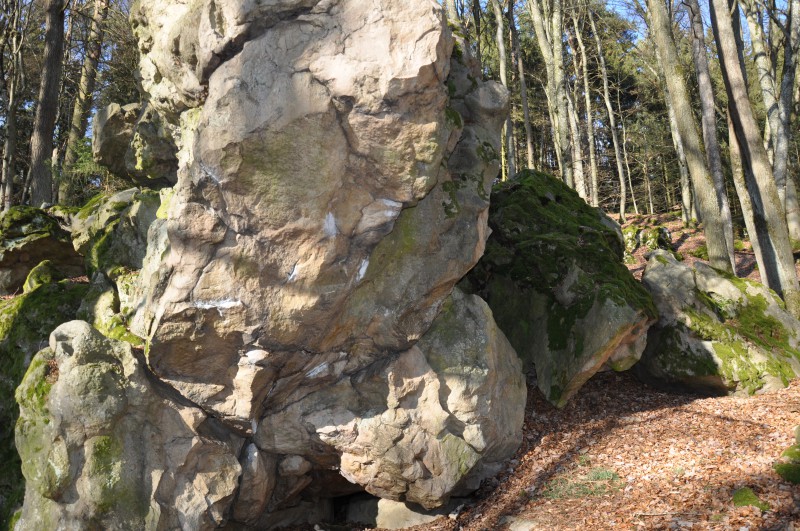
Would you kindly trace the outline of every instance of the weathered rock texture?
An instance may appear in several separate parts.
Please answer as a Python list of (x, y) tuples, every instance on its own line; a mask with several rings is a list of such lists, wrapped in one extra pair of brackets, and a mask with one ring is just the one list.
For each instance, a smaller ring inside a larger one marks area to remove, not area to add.
[(465, 286), (483, 296), (489, 304), (499, 325), (528, 367), (535, 367), (538, 385), (549, 401), (560, 407), (594, 374), (604, 366), (624, 371), (637, 362), (645, 346), (647, 328), (655, 321), (656, 311), (650, 297), (622, 264), (624, 244), (618, 225), (599, 210), (588, 206), (576, 193), (554, 177), (539, 172), (523, 171), (512, 181), (497, 186), (493, 193), (489, 224), (492, 230), (484, 257), (467, 278)]
[(716, 270), (701, 262), (696, 262), (693, 267), (680, 263), (666, 251), (656, 251), (650, 257), (641, 282), (652, 295), (660, 314), (659, 322), (651, 328), (646, 351), (635, 368), (639, 376), (646, 381), (673, 388), (687, 388), (709, 394), (758, 393), (786, 386), (789, 380), (800, 375), (800, 340), (797, 336), (800, 323), (788, 313), (777, 295), (759, 283), (737, 278)]
[[(23, 519), (27, 523), (94, 521), (103, 528), (206, 529), (227, 523), (265, 529), (326, 516), (330, 498), (362, 491), (431, 508), (443, 505), (451, 495), (471, 490), (515, 451), (521, 437), (526, 388), (518, 359), (483, 300), (453, 289), (485, 250), (490, 185), (498, 170), (499, 133), (507, 110), (507, 93), (499, 84), (481, 81), (477, 65), (460, 48), (456, 54), (439, 4), (431, 0), (313, 0), (255, 3), (175, 0), (137, 2), (132, 16), (142, 52), (142, 82), (157, 110), (179, 126), (178, 183), (147, 230), (148, 248), (133, 266), (104, 260), (114, 245), (129, 247), (116, 227), (136, 219), (126, 201), (107, 201), (75, 228), (76, 245), (87, 248), (99, 294), (110, 280), (122, 306), (134, 309), (133, 330), (145, 338), (151, 383), (128, 345), (104, 339), (85, 324), (73, 323), (53, 334), (52, 354), (44, 350), (18, 395), (27, 416), (17, 435), (30, 484)], [(123, 305), (121, 287), (114, 274), (121, 267), (141, 269)], [(63, 462), (67, 454), (71, 470), (51, 481), (47, 462)], [(48, 376), (53, 388), (31, 402), (26, 392)], [(45, 405), (55, 399), (65, 414), (46, 423)], [(96, 456), (98, 444), (118, 452), (107, 462)], [(92, 302), (95, 309), (110, 306), (101, 296)], [(110, 230), (96, 228), (104, 217), (113, 224)], [(142, 433), (154, 439), (144, 446), (138, 441)], [(42, 367), (58, 365), (57, 378)], [(46, 441), (40, 448), (31, 444), (33, 436)], [(184, 441), (173, 450), (168, 438)]]
[(16, 529), (214, 529), (225, 522), (227, 509), (233, 501), (241, 470), (237, 457), (244, 442), (220, 427), (219, 423), (197, 408), (185, 405), (179, 397), (165, 398), (143, 369), (143, 361), (134, 356), (130, 344), (106, 339), (84, 321), (72, 321), (60, 326), (50, 335), (50, 347), (37, 354), (16, 394), (21, 410), (15, 433), (26, 480), (25, 504)]
[(50, 216), (44, 210), (17, 205), (0, 215), (0, 295), (8, 295), (20, 291), (30, 271), (44, 260), (48, 260), (65, 276), (73, 277), (84, 275), (83, 258), (73, 250), (69, 233), (60, 227), (58, 220)]
[[(497, 135), (506, 107), (505, 90), (493, 83), (478, 83), (463, 66), (448, 79), (452, 41), (444, 28), (440, 7), (428, 0), (405, 3), (343, 1), (249, 5), (250, 12), (220, 6), (209, 27), (204, 7), (143, 2), (137, 15), (139, 37), (148, 54), (143, 60), (144, 85), (159, 104), (184, 111), (180, 179), (168, 213), (169, 255), (145, 311), (152, 320), (148, 330), (150, 364), (158, 374), (189, 398), (244, 429), (295, 388), (314, 390), (304, 373), (346, 351), (350, 370), (362, 368), (386, 353), (409, 349), (427, 330), (452, 287), (484, 251), (489, 184), (497, 169)], [(263, 362), (240, 374), (239, 363), (252, 350), (265, 352)], [(174, 46), (173, 33), (180, 31), (180, 47)], [(159, 94), (179, 94), (162, 103)], [(261, 395), (273, 387), (270, 401)]]
[(172, 128), (151, 105), (134, 103), (123, 106), (112, 104), (96, 113), (93, 125), (92, 149), (95, 160), (115, 175), (138, 185), (156, 188), (173, 184), (177, 181), (177, 162), (175, 141), (172, 136)]
[(14, 443), (14, 428), (18, 415), (18, 409), (14, 397), (14, 391), (21, 381), (32, 358), (43, 346), (47, 345), (50, 332), (62, 323), (73, 319), (89, 286), (66, 281), (39, 285), (14, 298), (0, 301), (0, 527), (4, 526), (11, 514), (22, 501), (24, 484), (20, 468), (20, 461)]

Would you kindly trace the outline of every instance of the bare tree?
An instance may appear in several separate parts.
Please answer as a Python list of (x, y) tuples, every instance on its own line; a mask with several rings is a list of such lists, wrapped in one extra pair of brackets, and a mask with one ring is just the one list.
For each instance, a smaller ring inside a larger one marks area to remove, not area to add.
[(677, 126), (684, 145), (688, 168), (702, 215), (710, 262), (713, 267), (733, 273), (734, 265), (729, 252), (716, 189), (707, 167), (701, 142), (695, 125), (688, 92), (672, 35), (671, 21), (663, 0), (647, 0), (650, 22), (650, 30), (658, 52), (659, 61), (663, 70), (669, 97), (674, 109)]
[(722, 163), (721, 152), (717, 136), (714, 95), (711, 80), (704, 36), (703, 22), (698, 0), (685, 0), (691, 16), (691, 30), (692, 52), (698, 84), (702, 112), (701, 117), (703, 138), (708, 166), (712, 177), (729, 255), (729, 258), (735, 269), (733, 226), (730, 208), (726, 192)]
[(51, 201), (53, 176), (49, 163), (53, 147), (53, 135), (58, 104), (58, 97), (61, 78), (64, 37), (64, 28), (66, 0), (44, 0), (45, 22), (44, 59), (38, 100), (31, 139), (31, 164), (28, 178), (31, 184), (31, 202), (37, 206)]
[(598, 63), (603, 84), (603, 97), (606, 108), (615, 156), (620, 188), (619, 219), (625, 222), (626, 214), (627, 191), (626, 186), (626, 173), (623, 166), (623, 155), (618, 133), (616, 119), (612, 105), (609, 86), (608, 75), (605, 59), (603, 52), (602, 43), (593, 17), (593, 13), (590, 10), (587, 15), (595, 40), (598, 56)]
[(720, 59), (723, 79), (728, 97), (730, 117), (739, 146), (746, 184), (752, 207), (755, 233), (750, 235), (752, 240), (757, 238), (764, 268), (761, 272), (766, 285), (776, 291), (784, 298), (788, 309), (794, 316), (800, 316), (800, 292), (784, 213), (769, 162), (747, 92), (747, 86), (741, 54), (743, 47), (738, 26), (739, 8), (725, 0), (712, 0), (710, 6), (712, 25)]
[(58, 202), (68, 202), (69, 183), (71, 171), (77, 159), (78, 147), (87, 130), (88, 120), (94, 96), (98, 65), (100, 61), (104, 37), (104, 24), (109, 8), (109, 0), (94, 0), (94, 10), (89, 35), (85, 45), (85, 55), (79, 84), (73, 107), (72, 117), (63, 165), (63, 176), (58, 188)]

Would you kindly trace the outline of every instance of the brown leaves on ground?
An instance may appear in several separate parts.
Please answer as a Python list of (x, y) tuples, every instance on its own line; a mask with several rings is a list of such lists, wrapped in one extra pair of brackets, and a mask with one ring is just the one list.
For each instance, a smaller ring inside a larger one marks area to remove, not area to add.
[[(559, 530), (652, 529), (779, 530), (800, 529), (800, 487), (785, 483), (771, 468), (782, 451), (793, 443), (793, 428), (800, 423), (800, 379), (778, 392), (750, 397), (707, 398), (660, 392), (645, 386), (628, 374), (603, 373), (593, 378), (565, 408), (559, 411), (546, 402), (532, 383), (529, 392), (523, 444), (507, 470), (483, 485), (475, 500), (454, 519), (442, 519), (416, 530)], [(771, 509), (733, 506), (733, 492), (747, 486)], [(601, 481), (583, 489), (590, 477), (598, 477)], [(579, 486), (573, 490), (553, 490), (566, 484)]]

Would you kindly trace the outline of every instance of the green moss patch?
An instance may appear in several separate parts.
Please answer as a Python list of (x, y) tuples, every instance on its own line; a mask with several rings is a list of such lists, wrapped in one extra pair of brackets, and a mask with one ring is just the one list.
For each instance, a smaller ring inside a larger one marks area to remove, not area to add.
[(737, 507), (748, 506), (756, 507), (764, 511), (770, 510), (770, 506), (768, 503), (761, 501), (751, 488), (745, 487), (736, 490), (732, 496), (733, 505)]

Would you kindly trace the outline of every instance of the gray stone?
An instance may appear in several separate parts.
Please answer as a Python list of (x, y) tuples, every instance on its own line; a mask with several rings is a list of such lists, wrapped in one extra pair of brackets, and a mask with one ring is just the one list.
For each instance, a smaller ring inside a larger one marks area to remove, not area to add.
[[(142, 362), (133, 355), (130, 345), (104, 338), (86, 322), (72, 321), (59, 326), (50, 336), (50, 347), (36, 355), (17, 393), (21, 416), (16, 429), (17, 447), (22, 457), (26, 486), (25, 503), (17, 529), (85, 528), (89, 521), (105, 529), (214, 529), (224, 524), (238, 485), (241, 468), (236, 457), (242, 445), (241, 439), (224, 435), (204, 412), (161, 395), (146, 376)], [(207, 433), (218, 433), (212, 439)]]
[(650, 330), (647, 348), (639, 364), (635, 367), (638, 375), (646, 381), (671, 388), (687, 388), (707, 394), (754, 394), (785, 387), (789, 381), (800, 374), (800, 322), (789, 314), (776, 294), (760, 284), (720, 272), (701, 262), (696, 262), (693, 267), (679, 262), (667, 251), (656, 251), (650, 255), (642, 282), (652, 295), (660, 314), (659, 322)]
[(114, 103), (97, 111), (93, 124), (93, 156), (98, 163), (104, 166), (113, 174), (134, 184), (155, 188), (169, 186), (177, 181), (177, 149), (170, 127), (151, 105), (134, 103), (122, 106)]

